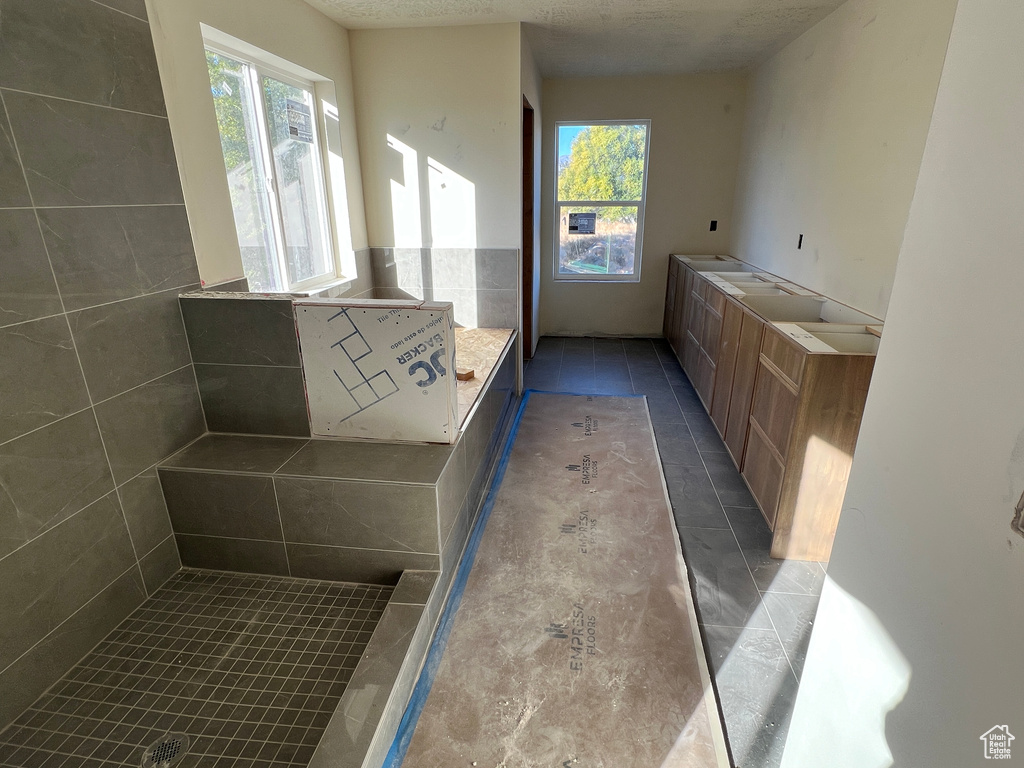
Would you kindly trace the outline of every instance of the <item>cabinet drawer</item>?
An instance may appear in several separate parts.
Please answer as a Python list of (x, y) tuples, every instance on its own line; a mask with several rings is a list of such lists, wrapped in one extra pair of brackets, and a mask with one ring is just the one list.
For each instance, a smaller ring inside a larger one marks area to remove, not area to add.
[(798, 395), (791, 390), (789, 384), (767, 365), (762, 357), (757, 373), (750, 416), (752, 420), (756, 420), (765, 437), (784, 460), (787, 456), (789, 441), (797, 409)]
[(761, 352), (769, 360), (798, 387), (801, 383), (806, 354), (789, 341), (785, 339), (779, 331), (769, 324), (766, 327)]
[(760, 431), (752, 421), (749, 430), (742, 474), (771, 529), (774, 530), (780, 494), (785, 466), (779, 462)]

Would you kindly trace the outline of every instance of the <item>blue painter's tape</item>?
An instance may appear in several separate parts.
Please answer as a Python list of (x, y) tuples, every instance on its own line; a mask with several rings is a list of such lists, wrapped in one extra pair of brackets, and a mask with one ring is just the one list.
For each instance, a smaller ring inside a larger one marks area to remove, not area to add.
[(495, 475), (479, 517), (475, 525), (457, 572), (451, 591), (425, 662), (391, 747), (381, 768), (398, 768), (403, 761), (420, 715), (424, 707), (442, 658), (484, 530), (494, 505), (495, 500), (509, 462), (510, 456), (531, 391), (527, 389), (517, 412), (501, 455)]

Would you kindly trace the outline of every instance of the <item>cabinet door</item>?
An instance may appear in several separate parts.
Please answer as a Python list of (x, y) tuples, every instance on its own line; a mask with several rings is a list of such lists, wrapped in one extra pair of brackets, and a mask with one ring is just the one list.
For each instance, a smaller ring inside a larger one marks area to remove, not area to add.
[(700, 344), (703, 329), (705, 306), (703, 299), (694, 290), (689, 297), (689, 308), (686, 327), (689, 334)]
[(694, 387), (708, 412), (710, 412), (713, 401), (715, 372), (715, 366), (713, 362), (705, 352), (701, 349), (698, 353), (697, 368), (697, 375)]
[(757, 423), (765, 438), (774, 448), (782, 460), (786, 459), (791, 435), (797, 411), (799, 393), (788, 379), (774, 368), (762, 353), (755, 385), (750, 414), (750, 423)]
[(725, 436), (727, 431), (727, 423), (742, 322), (743, 312), (737, 302), (730, 299), (726, 301), (720, 337), (718, 358), (716, 362), (716, 371), (711, 416), (720, 435)]
[(717, 365), (722, 324), (722, 316), (712, 308), (710, 304), (705, 305), (704, 318), (701, 336), (701, 348), (711, 360), (713, 364)]
[(684, 345), (684, 353), (682, 362), (684, 370), (693, 385), (696, 387), (698, 376), (698, 365), (701, 353), (699, 343), (688, 331), (685, 336)]
[(751, 401), (757, 369), (763, 332), (763, 322), (749, 311), (742, 310), (743, 314), (735, 364), (725, 438), (726, 445), (737, 467), (743, 466)]
[(742, 475), (746, 481), (770, 528), (774, 531), (780, 494), (785, 467), (773, 451), (754, 421), (750, 424)]

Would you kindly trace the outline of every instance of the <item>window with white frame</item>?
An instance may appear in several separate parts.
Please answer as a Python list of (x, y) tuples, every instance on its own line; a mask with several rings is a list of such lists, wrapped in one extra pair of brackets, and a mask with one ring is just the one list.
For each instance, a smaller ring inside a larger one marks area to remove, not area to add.
[(557, 122), (556, 129), (557, 164), (555, 203), (557, 254), (554, 276), (556, 280), (639, 282), (650, 126), (650, 120), (623, 121)]
[(238, 240), (246, 277), (253, 292), (277, 292), (302, 290), (337, 279), (340, 275), (328, 210), (323, 152), (322, 120), (312, 82), (274, 68), (240, 52), (207, 42), (206, 56)]

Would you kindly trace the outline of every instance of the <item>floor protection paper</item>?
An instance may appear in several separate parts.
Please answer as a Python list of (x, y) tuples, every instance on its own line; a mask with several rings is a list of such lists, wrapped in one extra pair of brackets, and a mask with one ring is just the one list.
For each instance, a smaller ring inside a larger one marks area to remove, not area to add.
[(405, 755), (404, 768), (471, 766), (482, 768), (695, 768), (728, 767), (725, 745), (645, 399), (530, 393), (510, 455), (432, 684)]

